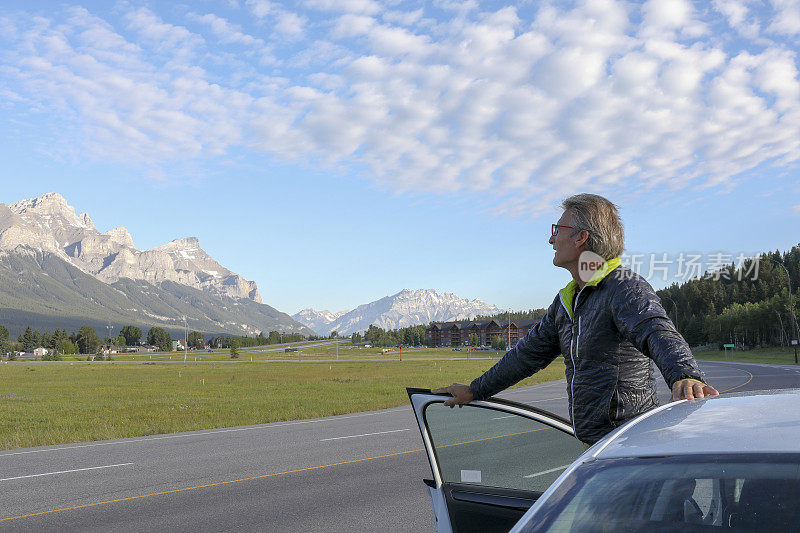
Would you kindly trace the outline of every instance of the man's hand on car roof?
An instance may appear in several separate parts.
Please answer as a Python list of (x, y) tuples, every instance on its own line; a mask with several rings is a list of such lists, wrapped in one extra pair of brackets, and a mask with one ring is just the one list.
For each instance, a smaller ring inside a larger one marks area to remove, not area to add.
[(713, 387), (698, 380), (692, 379), (683, 379), (674, 383), (672, 387), (672, 401), (677, 401), (682, 399), (691, 400), (703, 398), (709, 396), (716, 396), (720, 393)]

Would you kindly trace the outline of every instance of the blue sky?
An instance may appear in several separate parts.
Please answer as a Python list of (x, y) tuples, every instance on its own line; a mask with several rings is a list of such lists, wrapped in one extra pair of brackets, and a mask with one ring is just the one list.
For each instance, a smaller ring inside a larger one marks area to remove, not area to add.
[[(361, 0), (280, 2), (232, 0), (227, 2), (4, 2), (0, 10), (0, 177), (4, 204), (56, 190), (79, 212), (89, 212), (100, 231), (127, 226), (139, 250), (191, 235), (221, 264), (258, 283), (264, 302), (292, 314), (303, 308), (342, 310), (406, 289), (432, 288), (514, 309), (547, 306), (569, 275), (553, 266), (548, 234), (562, 198), (577, 191), (603, 194), (619, 204), (626, 225), (628, 254), (663, 255), (697, 254), (706, 267), (713, 253), (729, 257), (791, 247), (800, 241), (800, 81), (798, 57), (800, 6), (791, 0), (614, 2), (411, 2)], [(651, 279), (657, 288), (682, 278)]]

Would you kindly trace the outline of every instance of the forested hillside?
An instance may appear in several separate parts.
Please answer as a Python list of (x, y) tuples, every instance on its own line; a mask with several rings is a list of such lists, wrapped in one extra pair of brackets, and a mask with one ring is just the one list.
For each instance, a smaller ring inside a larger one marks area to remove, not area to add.
[(657, 291), (667, 312), (690, 345), (694, 346), (709, 343), (733, 343), (745, 348), (787, 345), (792, 338), (793, 327), (789, 304), (790, 300), (789, 280), (793, 291), (794, 314), (797, 318), (800, 298), (800, 244), (787, 252), (776, 251), (763, 254), (758, 258), (744, 263), (738, 271), (733, 265), (714, 273), (707, 273), (703, 278), (695, 279)]

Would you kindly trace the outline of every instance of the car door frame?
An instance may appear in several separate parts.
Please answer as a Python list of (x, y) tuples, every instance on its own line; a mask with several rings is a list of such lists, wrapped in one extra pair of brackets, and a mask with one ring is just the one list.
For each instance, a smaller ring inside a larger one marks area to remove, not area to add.
[[(433, 477), (424, 481), (431, 499), (437, 533), (453, 533), (454, 511), (451, 507), (454, 501), (466, 502), (466, 505), (482, 506), (489, 510), (495, 510), (499, 513), (520, 518), (542, 493), (534, 493), (517, 489), (445, 482), (442, 477), (438, 456), (430, 435), (425, 413), (427, 406), (433, 403), (442, 403), (452, 396), (448, 394), (433, 394), (430, 389), (414, 388), (406, 388), (419, 427)], [(528, 405), (492, 397), (486, 400), (472, 401), (468, 405), (520, 416), (547, 425), (574, 438), (574, 429), (570, 421), (556, 414)], [(572, 460), (579, 458), (580, 454)]]

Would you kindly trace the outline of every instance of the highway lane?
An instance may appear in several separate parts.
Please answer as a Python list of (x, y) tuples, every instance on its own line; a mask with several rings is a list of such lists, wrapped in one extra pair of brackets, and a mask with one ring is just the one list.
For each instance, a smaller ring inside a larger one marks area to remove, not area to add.
[[(157, 531), (162, 530), (197, 531), (432, 531), (432, 513), (421, 479), (431, 475), (410, 406), (393, 409), (291, 422), (0, 452), (0, 531)], [(711, 382), (723, 392), (800, 386), (800, 372), (796, 366), (700, 363)], [(501, 396), (567, 415), (564, 380), (504, 392)], [(659, 396), (669, 396), (666, 387), (660, 382)]]

